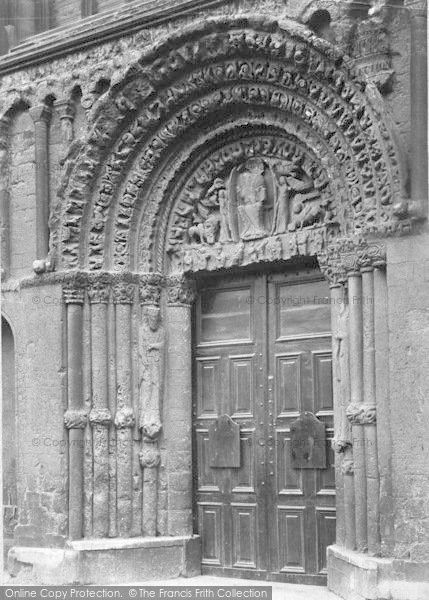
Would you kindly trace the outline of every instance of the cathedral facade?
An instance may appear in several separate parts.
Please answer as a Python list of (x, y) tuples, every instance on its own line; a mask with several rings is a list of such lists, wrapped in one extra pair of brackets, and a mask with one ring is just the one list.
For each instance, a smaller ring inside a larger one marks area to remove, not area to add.
[(39, 583), (123, 583), (201, 574), (324, 585), (346, 600), (418, 600), (429, 592), (429, 454), (428, 449), (429, 259), (427, 153), (426, 1), (357, 2), (278, 0), (82, 1), (20, 2), (2, 8), (0, 55), (0, 174), (2, 295), (4, 545), (10, 573), (18, 580), (26, 572)]

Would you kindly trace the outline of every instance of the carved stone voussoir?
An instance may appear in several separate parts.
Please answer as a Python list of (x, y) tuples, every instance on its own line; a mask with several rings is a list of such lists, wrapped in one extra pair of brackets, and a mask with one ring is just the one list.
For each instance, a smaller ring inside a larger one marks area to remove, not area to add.
[(115, 416), (114, 423), (117, 428), (120, 429), (130, 428), (134, 426), (135, 421), (133, 411), (131, 407), (122, 406), (118, 409)]
[(173, 276), (168, 278), (167, 283), (167, 304), (170, 306), (191, 306), (195, 299), (195, 285), (193, 281), (181, 276)]
[(152, 305), (159, 306), (160, 302), (162, 289), (165, 282), (163, 275), (156, 273), (151, 273), (149, 274), (144, 274), (140, 276), (139, 291), (139, 300), (141, 305)]
[(161, 458), (160, 453), (155, 443), (144, 447), (142, 451), (139, 454), (140, 464), (142, 468), (155, 468), (159, 466)]
[(354, 405), (352, 404), (347, 407), (346, 413), (348, 419), (352, 425), (376, 424), (376, 406), (358, 405)]
[(112, 417), (109, 409), (105, 408), (95, 408), (91, 410), (89, 416), (89, 420), (92, 426), (99, 425), (103, 426), (107, 426), (112, 422)]
[(88, 420), (88, 416), (86, 411), (82, 410), (75, 410), (69, 409), (71, 410), (67, 410), (64, 416), (64, 423), (67, 429), (84, 429), (86, 425)]

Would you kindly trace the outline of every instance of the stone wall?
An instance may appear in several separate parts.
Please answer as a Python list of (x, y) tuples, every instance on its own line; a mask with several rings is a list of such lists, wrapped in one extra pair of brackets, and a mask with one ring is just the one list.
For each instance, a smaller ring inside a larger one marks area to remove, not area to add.
[(429, 234), (388, 241), (388, 275), (390, 372), (391, 425), (393, 453), (392, 457), (396, 553), (398, 558), (414, 561), (429, 560), (429, 481), (428, 477), (429, 451), (428, 437), (429, 425), (429, 406), (427, 400), (429, 384)]
[(63, 425), (64, 405), (63, 401), (64, 371), (62, 353), (62, 314), (61, 293), (57, 286), (22, 289), (18, 292), (5, 290), (2, 301), (2, 309), (13, 329), (15, 349), (15, 367), (17, 398), (16, 406), (18, 459), (17, 464), (19, 525), (15, 531), (17, 543), (28, 546), (41, 546), (63, 545), (67, 524), (67, 460), (65, 431)]

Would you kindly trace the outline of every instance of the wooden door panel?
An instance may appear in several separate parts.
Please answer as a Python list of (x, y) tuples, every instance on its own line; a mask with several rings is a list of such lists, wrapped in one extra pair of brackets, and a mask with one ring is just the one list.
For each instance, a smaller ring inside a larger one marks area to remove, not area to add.
[(223, 538), (222, 534), (223, 526), (222, 520), (223, 514), (223, 507), (221, 502), (215, 503), (199, 502), (199, 521), (204, 532), (202, 539), (202, 563), (212, 565), (221, 566), (223, 562)]
[(328, 350), (318, 350), (312, 352), (313, 362), (314, 400), (314, 412), (316, 416), (321, 413), (327, 411), (332, 413), (333, 409), (332, 373), (332, 353), (330, 349)]
[(230, 415), (234, 418), (254, 418), (255, 384), (257, 370), (255, 362), (255, 353), (250, 354), (234, 355), (229, 355), (229, 381)]
[[(249, 577), (255, 576), (305, 583), (321, 583), (326, 575), (325, 550), (335, 536), (335, 498), (334, 455), (329, 443), (333, 433), (332, 379), (332, 361), (330, 345), (330, 308), (326, 300), (329, 295), (328, 287), (315, 273), (226, 277), (202, 286), (196, 309), (194, 385), (196, 389), (194, 411), (194, 435), (197, 465), (196, 501), (198, 506), (198, 530), (202, 537), (202, 563), (207, 572)], [(291, 453), (291, 423), (304, 411), (310, 411), (326, 424), (327, 469), (294, 469)], [(208, 431), (215, 418), (226, 413), (240, 426), (240, 468), (211, 468), (208, 450)]]
[(277, 353), (275, 356), (274, 375), (275, 385), (275, 406), (276, 416), (281, 417), (285, 417), (290, 416), (292, 412), (295, 415), (301, 411), (301, 372), (302, 368), (301, 363), (302, 357), (301, 353), (292, 352), (290, 353)]
[(255, 493), (255, 478), (256, 464), (255, 447), (257, 443), (256, 438), (256, 428), (243, 428), (242, 426), (240, 433), (241, 469), (233, 469), (232, 478), (233, 485), (232, 492), (234, 494), (240, 494)]
[(197, 418), (202, 419), (212, 419), (217, 417), (219, 413), (219, 406), (218, 401), (219, 395), (217, 386), (220, 379), (220, 355), (214, 356), (199, 357), (196, 359), (197, 399)]
[(231, 566), (240, 568), (253, 569), (257, 569), (258, 544), (257, 503), (231, 503), (232, 515), (233, 562)]
[(278, 527), (279, 537), (282, 541), (280, 546), (278, 571), (282, 572), (297, 573), (306, 573), (305, 554), (305, 537), (306, 533), (305, 520), (305, 507), (301, 506), (293, 507), (279, 506), (277, 511), (278, 517)]
[(335, 526), (336, 520), (335, 509), (327, 509), (323, 507), (316, 507), (317, 544), (317, 558), (318, 572), (323, 574), (327, 572), (326, 555), (326, 548), (335, 542)]

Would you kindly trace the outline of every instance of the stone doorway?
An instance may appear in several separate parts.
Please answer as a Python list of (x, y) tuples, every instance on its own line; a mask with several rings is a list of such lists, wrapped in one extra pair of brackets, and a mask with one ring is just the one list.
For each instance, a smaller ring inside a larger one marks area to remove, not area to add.
[[(195, 526), (202, 539), (202, 571), (207, 574), (318, 584), (326, 583), (326, 547), (335, 541), (335, 486), (334, 457), (330, 442), (333, 432), (332, 373), (329, 289), (320, 272), (304, 265), (269, 274), (262, 272), (201, 279), (194, 314), (194, 369), (193, 380)], [(306, 411), (315, 415), (325, 426), (322, 454), (326, 453), (325, 468), (297, 468), (292, 457), (291, 425)], [(220, 443), (214, 439), (223, 426), (238, 430), (239, 441), (224, 453), (216, 445), (230, 443), (220, 434)], [(227, 414), (235, 424), (220, 422)]]

